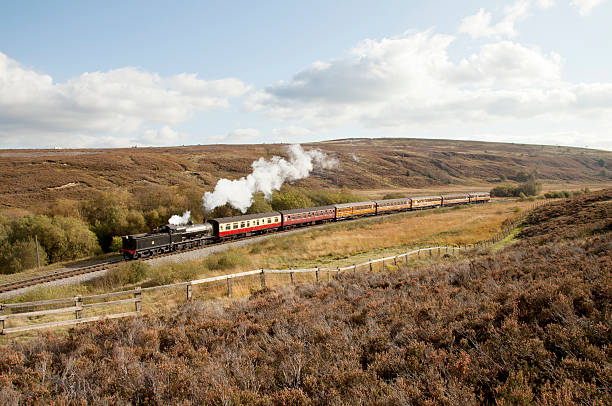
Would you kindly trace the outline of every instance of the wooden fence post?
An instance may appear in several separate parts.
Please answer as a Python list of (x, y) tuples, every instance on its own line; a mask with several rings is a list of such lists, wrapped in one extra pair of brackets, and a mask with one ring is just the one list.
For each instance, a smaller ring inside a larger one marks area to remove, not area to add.
[(135, 311), (137, 312), (141, 312), (142, 310), (142, 294), (141, 287), (136, 287), (135, 289), (134, 296), (135, 300), (136, 298), (135, 305)]
[(357, 265), (355, 263), (353, 268), (354, 274), (356, 274)]
[(330, 279), (330, 275), (331, 271), (329, 268), (327, 271), (327, 280), (329, 283)]
[[(5, 320), (3, 319), (1, 320), (0, 321), (0, 335), (2, 335), (4, 334)], [(4, 305), (2, 304), (0, 304), (0, 316), (3, 316), (4, 314)]]
[(316, 282), (319, 282), (319, 268), (317, 267), (315, 272), (316, 278)]
[(420, 255), (421, 249), (419, 248), (417, 252), (417, 255), (420, 260)]
[(373, 270), (372, 264), (372, 260), (370, 260), (369, 263), (370, 272), (374, 271)]
[[(74, 299), (75, 303), (75, 307), (80, 308), (81, 308), (82, 302), (82, 298), (80, 295), (76, 295)], [(77, 309), (76, 311), (75, 309), (75, 319), (80, 319), (81, 317), (81, 313), (82, 311)]]
[(187, 301), (190, 301), (192, 298), (192, 284), (190, 283), (188, 283), (186, 287), (186, 297)]
[(397, 258), (399, 257), (395, 256), (394, 259), (394, 265), (397, 266)]
[(290, 272), (290, 277), (292, 286), (293, 285), (295, 285), (294, 276), (294, 272)]
[(260, 280), (261, 278), (261, 288), (263, 289), (267, 288), (266, 287), (265, 273), (263, 267), (261, 270)]
[(405, 262), (407, 266), (408, 264), (408, 253), (406, 253), (405, 256)]
[(382, 261), (382, 270), (384, 273), (385, 267), (384, 258)]
[(432, 251), (433, 250), (429, 249), (429, 254), (430, 258), (431, 258), (433, 254), (432, 255)]
[(442, 248), (438, 247), (438, 256), (441, 256), (441, 249)]
[(229, 277), (226, 279), (227, 283), (228, 297), (231, 298), (232, 296), (232, 279), (233, 278)]

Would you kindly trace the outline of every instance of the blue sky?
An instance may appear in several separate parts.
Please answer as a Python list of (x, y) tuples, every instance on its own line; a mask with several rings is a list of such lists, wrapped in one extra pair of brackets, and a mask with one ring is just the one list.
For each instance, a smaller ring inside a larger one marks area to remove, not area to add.
[(116, 1), (94, 2), (60, 1), (0, 2), (0, 148), (96, 147), (225, 143), (300, 142), (349, 137), (413, 137), (463, 139), (569, 145), (612, 149), (612, 0), (408, 1), (378, 1), (242, 2), (230, 1)]

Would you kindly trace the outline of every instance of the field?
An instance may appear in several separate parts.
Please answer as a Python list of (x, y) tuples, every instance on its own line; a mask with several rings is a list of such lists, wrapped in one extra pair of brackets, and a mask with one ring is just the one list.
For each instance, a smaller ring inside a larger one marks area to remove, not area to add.
[[(341, 267), (381, 257), (400, 254), (415, 248), (439, 245), (463, 245), (489, 238), (500, 230), (501, 226), (519, 216), (521, 212), (533, 203), (528, 202), (510, 201), (502, 201), (484, 205), (461, 206), (447, 209), (439, 209), (405, 213), (386, 217), (375, 217), (348, 223), (333, 223), (323, 227), (288, 236), (281, 236), (240, 248), (233, 248), (226, 252), (208, 258), (175, 265), (163, 265), (148, 269), (138, 280), (127, 283), (121, 279), (101, 280), (75, 286), (39, 288), (24, 294), (18, 300), (23, 301), (42, 300), (60, 297), (101, 293), (138, 285), (152, 286), (256, 269), (281, 269), (311, 267)], [(242, 293), (250, 292), (247, 286)], [(241, 291), (237, 286), (236, 295)]]
[[(522, 173), (536, 172), (539, 180), (553, 188), (570, 187), (577, 184), (594, 188), (612, 184), (612, 152), (565, 147), (417, 139), (352, 139), (309, 144), (304, 144), (304, 148), (319, 148), (340, 161), (336, 169), (315, 171), (309, 178), (296, 182), (295, 186), (313, 189), (337, 189), (346, 188), (356, 191), (406, 191), (420, 194), (429, 191), (441, 192), (474, 190), (474, 186), (487, 190), (503, 179), (513, 180)], [(128, 191), (135, 196), (143, 196), (143, 191), (158, 191), (163, 194), (195, 194), (195, 200), (207, 190), (211, 190), (221, 176), (234, 179), (249, 174), (253, 160), (285, 154), (283, 145), (213, 145), (164, 148), (103, 149), (95, 150), (0, 150), (0, 209), (6, 213), (19, 214), (26, 210), (44, 213), (60, 205), (64, 211), (77, 211), (73, 206), (80, 201), (89, 199), (99, 191), (120, 189)]]
[(194, 302), (150, 316), (77, 328), (66, 336), (48, 334), (26, 344), (3, 346), (0, 352), (0, 402), (10, 404), (24, 403), (93, 404), (328, 404), (484, 404), (607, 405), (612, 401), (610, 364), (612, 297), (610, 292), (612, 260), (612, 189), (568, 200), (561, 200), (536, 210), (526, 221), (516, 243), (492, 253), (482, 251), (464, 258), (384, 272), (347, 273), (330, 282), (259, 291), (247, 299), (230, 302)]

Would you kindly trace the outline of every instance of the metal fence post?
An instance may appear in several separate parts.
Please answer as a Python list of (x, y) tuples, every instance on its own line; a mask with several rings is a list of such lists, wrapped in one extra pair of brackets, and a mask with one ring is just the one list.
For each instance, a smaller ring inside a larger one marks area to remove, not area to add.
[(357, 267), (357, 266), (355, 263), (353, 269), (355, 275)]
[(80, 319), (82, 310), (78, 310), (82, 308), (81, 306), (82, 304), (82, 298), (80, 295), (76, 295), (74, 299), (75, 303), (75, 307), (77, 308), (75, 311), (75, 319)]
[(261, 288), (263, 289), (267, 288), (266, 287), (265, 273), (263, 267), (261, 270), (260, 280), (261, 278)]
[(141, 312), (142, 310), (142, 294), (141, 287), (136, 287), (135, 289), (134, 296), (135, 300), (136, 298), (135, 305), (135, 311), (137, 312)]
[(228, 277), (226, 281), (227, 281), (227, 283), (228, 297), (232, 298), (232, 278), (230, 277)]
[(192, 298), (192, 284), (190, 283), (188, 283), (186, 287), (186, 297), (187, 301), (190, 301)]

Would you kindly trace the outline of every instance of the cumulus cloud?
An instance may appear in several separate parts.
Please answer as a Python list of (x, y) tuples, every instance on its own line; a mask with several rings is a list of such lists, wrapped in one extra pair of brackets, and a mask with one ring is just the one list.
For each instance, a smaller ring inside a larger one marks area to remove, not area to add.
[[(27, 142), (28, 138), (49, 136), (54, 143), (69, 138), (71, 143), (88, 142), (88, 137), (111, 136), (119, 142), (129, 143), (129, 138), (124, 135), (139, 133), (146, 124), (170, 125), (185, 121), (197, 112), (226, 107), (230, 98), (242, 96), (249, 88), (238, 79), (226, 79), (207, 81), (190, 74), (183, 74), (167, 77), (130, 67), (100, 72), (84, 73), (63, 83), (55, 83), (51, 77), (23, 66), (0, 52), (0, 143)], [(171, 134), (166, 128), (165, 135)]]
[[(487, 37), (499, 37), (504, 36), (513, 37), (517, 35), (515, 24), (519, 21), (525, 18), (528, 14), (531, 4), (530, 0), (519, 0), (504, 9), (504, 16), (497, 24), (491, 25), (492, 17), (491, 13), (482, 8), (474, 15), (466, 17), (463, 19), (459, 27), (459, 32), (466, 33), (474, 38)], [(545, 8), (551, 6), (550, 1), (542, 0), (538, 3)]]
[(144, 130), (142, 134), (139, 138), (135, 140), (135, 143), (138, 144), (150, 146), (167, 146), (176, 145), (180, 144), (180, 140), (186, 138), (186, 136), (181, 134), (173, 129), (166, 125), (158, 129), (150, 129)]
[(209, 141), (216, 143), (225, 144), (235, 144), (255, 142), (260, 135), (260, 131), (256, 129), (252, 128), (240, 128), (231, 131), (225, 135), (209, 137)]
[(272, 135), (289, 138), (297, 138), (312, 134), (312, 131), (306, 128), (301, 127), (297, 126), (289, 126), (281, 128), (276, 128), (272, 129)]
[(318, 62), (297, 73), (291, 80), (278, 83), (249, 95), (247, 103), (251, 109), (278, 119), (302, 122), (316, 130), (357, 124), (369, 129), (421, 134), (433, 127), (469, 126), (475, 123), (498, 123), (502, 120), (550, 119), (554, 121), (573, 119), (589, 120), (593, 118), (609, 123), (612, 116), (612, 83), (569, 83), (562, 79), (563, 58), (557, 53), (544, 51), (537, 47), (506, 40), (482, 44), (476, 52), (457, 61), (451, 60), (448, 50), (455, 38), (428, 30), (380, 40), (365, 40), (356, 45), (345, 58), (324, 62)]
[(605, 0), (572, 0), (571, 5), (578, 9), (580, 16), (587, 16), (591, 14), (592, 9), (601, 4)]

